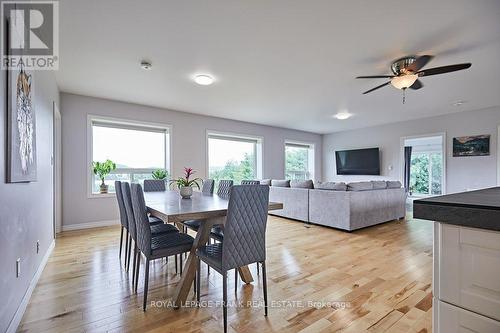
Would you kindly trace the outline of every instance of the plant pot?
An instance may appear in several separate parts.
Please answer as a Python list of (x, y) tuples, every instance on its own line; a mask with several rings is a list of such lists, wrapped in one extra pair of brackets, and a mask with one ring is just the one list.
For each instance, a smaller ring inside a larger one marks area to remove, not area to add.
[(190, 199), (193, 193), (193, 191), (192, 187), (188, 186), (183, 186), (185, 187), (180, 187), (180, 194), (183, 199)]
[(103, 184), (100, 185), (100, 194), (107, 194), (108, 192), (108, 188), (109, 186), (103, 183)]

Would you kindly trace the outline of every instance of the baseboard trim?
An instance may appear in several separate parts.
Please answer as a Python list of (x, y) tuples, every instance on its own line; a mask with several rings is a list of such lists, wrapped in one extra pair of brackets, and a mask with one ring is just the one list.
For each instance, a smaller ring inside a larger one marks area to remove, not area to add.
[(63, 225), (62, 227), (62, 231), (66, 231), (79, 230), (93, 228), (103, 227), (115, 225), (119, 225), (120, 224), (119, 220), (106, 220), (102, 221), (98, 221), (77, 224)]
[(53, 250), (55, 246), (55, 240), (53, 240), (45, 254), (38, 268), (33, 277), (23, 298), (14, 315), (6, 331), (8, 333), (14, 333), (16, 332), (28, 305), (33, 292), (44, 269)]

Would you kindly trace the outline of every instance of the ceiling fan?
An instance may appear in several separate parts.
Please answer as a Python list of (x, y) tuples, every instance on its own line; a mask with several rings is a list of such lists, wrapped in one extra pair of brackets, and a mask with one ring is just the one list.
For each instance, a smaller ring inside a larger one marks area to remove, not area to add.
[(464, 63), (426, 69), (421, 69), (434, 58), (430, 55), (423, 55), (418, 57), (412, 56), (404, 57), (394, 61), (391, 66), (391, 69), (394, 75), (357, 76), (356, 79), (385, 78), (389, 78), (389, 81), (364, 92), (363, 94), (366, 94), (390, 84), (396, 88), (403, 90), (403, 105), (405, 102), (405, 92), (407, 88), (415, 90), (421, 89), (423, 85), (419, 78), (422, 77), (447, 73), (467, 69), (471, 67), (471, 63)]

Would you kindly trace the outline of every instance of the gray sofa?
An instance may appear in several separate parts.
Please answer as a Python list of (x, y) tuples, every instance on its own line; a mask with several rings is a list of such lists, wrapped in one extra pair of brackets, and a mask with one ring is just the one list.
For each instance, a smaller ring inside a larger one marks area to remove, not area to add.
[(346, 184), (342, 183), (318, 183), (313, 185), (312, 181), (302, 182), (272, 181), (270, 188), (270, 201), (281, 202), (285, 205), (282, 210), (270, 211), (270, 214), (350, 231), (402, 218), (405, 216), (405, 206), (406, 194), (399, 181), (382, 181), (360, 182)]

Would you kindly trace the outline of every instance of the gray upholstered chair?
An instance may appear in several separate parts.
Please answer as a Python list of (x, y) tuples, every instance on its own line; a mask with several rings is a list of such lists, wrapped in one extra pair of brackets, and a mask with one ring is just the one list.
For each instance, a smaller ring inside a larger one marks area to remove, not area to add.
[(212, 195), (214, 191), (214, 187), (215, 183), (213, 179), (207, 179), (203, 181), (202, 190), (201, 190), (203, 194)]
[(217, 195), (224, 197), (229, 196), (231, 188), (233, 185), (233, 180), (220, 180), (217, 192)]
[[(153, 237), (148, 219), (147, 212), (142, 187), (138, 184), (131, 184), (131, 190), (132, 206), (136, 224), (137, 234), (137, 241), (139, 249), (145, 257), (144, 295), (143, 306), (143, 310), (146, 310), (149, 276), (149, 267), (150, 261), (156, 259), (184, 253), (190, 251), (192, 247), (194, 239), (190, 236), (184, 233), (180, 233), (176, 232), (163, 234)], [(136, 282), (138, 279), (138, 269), (136, 272)], [(139, 255), (138, 260), (141, 260)]]
[(241, 183), (241, 185), (259, 185), (260, 183), (260, 181), (256, 180), (242, 180)]
[[(202, 193), (206, 195), (212, 195), (214, 191), (214, 185), (215, 183), (213, 179), (206, 179), (203, 183), (202, 189)], [(200, 226), (201, 222), (198, 220), (187, 220), (189, 221), (184, 221), (183, 224), (185, 228), (184, 232), (188, 232), (186, 228), (188, 228), (196, 232), (197, 232)]]
[(224, 332), (227, 332), (227, 271), (254, 263), (262, 263), (265, 314), (267, 317), (267, 286), (265, 262), (266, 258), (265, 235), (267, 221), (269, 194), (269, 187), (264, 185), (241, 185), (231, 187), (228, 210), (225, 225), (225, 234), (222, 243), (211, 244), (201, 247), (196, 251), (197, 257), (197, 297), (198, 303), (200, 296), (200, 262), (203, 261), (220, 273), (223, 278), (223, 300)]
[[(123, 239), (124, 229), (126, 233), (125, 236), (126, 241), (125, 248), (125, 256), (127, 255), (129, 233), (128, 228), (128, 222), (124, 204), (122, 195), (121, 186), (121, 182), (119, 181), (115, 181), (115, 189), (117, 201), (118, 203), (120, 220), (121, 228), (120, 243), (119, 254), (120, 260), (121, 258), (123, 243)], [(126, 258), (125, 258), (125, 262), (126, 262)]]
[(150, 179), (146, 179), (145, 181), (144, 179), (144, 192), (157, 192), (166, 191), (166, 189), (165, 180)]
[[(128, 222), (130, 237), (134, 244), (134, 248), (133, 255), (134, 253), (133, 266), (133, 276), (132, 283), (134, 286), (134, 280), (136, 269), (138, 269), (136, 266), (137, 262), (136, 258), (138, 255), (139, 249), (137, 239), (137, 229), (133, 210), (132, 205), (130, 187), (129, 183), (123, 182), (121, 185), (121, 192), (126, 213)], [(149, 223), (150, 228), (152, 237), (155, 237), (167, 233), (174, 233), (179, 231), (175, 226), (167, 224), (158, 224), (154, 223), (154, 224)], [(132, 243), (131, 241), (128, 247), (128, 254), (126, 262), (126, 270), (129, 271), (130, 259), (130, 252), (132, 247)], [(150, 219), (148, 216), (148, 223)], [(177, 264), (176, 269), (177, 271)]]

